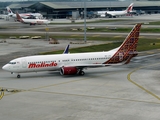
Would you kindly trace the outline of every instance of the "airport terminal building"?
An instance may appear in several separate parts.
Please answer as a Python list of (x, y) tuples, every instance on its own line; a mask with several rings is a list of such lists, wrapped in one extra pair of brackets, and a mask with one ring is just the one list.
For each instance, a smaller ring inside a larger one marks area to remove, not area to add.
[(160, 1), (138, 1), (130, 0), (126, 1), (122, 1), (112, 0), (113, 1), (107, 0), (98, 0), (100, 1), (92, 0), (88, 0), (88, 1), (84, 3), (83, 0), (59, 0), (59, 2), (53, 0), (51, 0), (55, 2), (39, 2), (37, 1), (31, 2), (32, 1), (24, 2), (13, 3), (8, 6), (15, 12), (15, 11), (22, 12), (37, 12), (41, 13), (44, 17), (52, 19), (61, 18), (71, 18), (78, 19), (83, 17), (84, 5), (86, 6), (87, 12), (87, 17), (90, 18), (97, 17), (96, 14), (97, 11), (102, 11), (107, 10), (112, 11), (123, 10), (127, 8), (130, 3), (134, 2), (133, 10), (135, 10), (137, 11), (137, 15), (142, 13), (141, 12), (141, 11), (145, 12), (147, 14), (160, 13)]

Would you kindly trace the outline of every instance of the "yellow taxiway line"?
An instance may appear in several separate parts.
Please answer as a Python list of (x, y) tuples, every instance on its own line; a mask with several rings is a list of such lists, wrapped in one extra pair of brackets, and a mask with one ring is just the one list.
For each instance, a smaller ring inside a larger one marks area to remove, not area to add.
[(0, 101), (2, 99), (4, 95), (4, 91), (1, 91), (0, 97)]
[[(160, 100), (160, 97), (148, 90), (137, 83), (132, 80), (131, 78), (131, 74), (139, 70), (140, 69), (151, 66), (157, 65), (158, 64), (153, 64), (151, 65), (145, 66), (137, 68), (132, 71), (127, 75), (127, 79), (132, 83), (138, 87), (143, 90), (157, 99)], [(159, 64), (160, 64), (159, 62), (158, 65)]]

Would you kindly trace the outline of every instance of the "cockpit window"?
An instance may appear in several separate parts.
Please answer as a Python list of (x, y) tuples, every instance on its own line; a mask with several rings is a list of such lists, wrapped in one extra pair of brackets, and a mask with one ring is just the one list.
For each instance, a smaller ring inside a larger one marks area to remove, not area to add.
[(7, 64), (16, 64), (16, 62), (10, 62)]

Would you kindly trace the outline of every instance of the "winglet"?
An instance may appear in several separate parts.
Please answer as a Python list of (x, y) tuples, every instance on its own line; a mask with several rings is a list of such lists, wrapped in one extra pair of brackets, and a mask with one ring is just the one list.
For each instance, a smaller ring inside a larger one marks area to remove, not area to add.
[(63, 53), (64, 54), (68, 54), (69, 50), (69, 46), (71, 45), (68, 44), (65, 49)]

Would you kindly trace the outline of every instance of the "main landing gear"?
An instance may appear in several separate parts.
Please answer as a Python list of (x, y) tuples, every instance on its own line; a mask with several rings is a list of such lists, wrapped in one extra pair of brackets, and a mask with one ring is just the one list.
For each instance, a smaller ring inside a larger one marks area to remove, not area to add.
[(22, 77), (18, 74), (17, 77), (18, 78)]
[(86, 73), (84, 71), (80, 70), (79, 73), (79, 75), (83, 75), (82, 76)]

